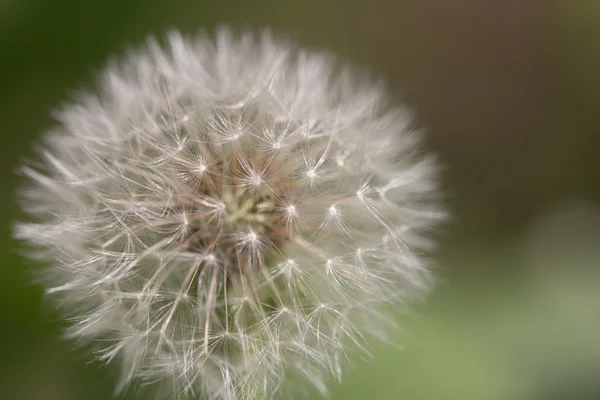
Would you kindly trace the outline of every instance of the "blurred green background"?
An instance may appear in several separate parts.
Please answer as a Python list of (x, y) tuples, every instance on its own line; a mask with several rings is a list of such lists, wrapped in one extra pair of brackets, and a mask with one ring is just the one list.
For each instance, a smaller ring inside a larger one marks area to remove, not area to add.
[(52, 125), (50, 112), (82, 85), (92, 85), (94, 74), (110, 57), (122, 54), (126, 46), (140, 44), (148, 34), (159, 34), (174, 26), (188, 33), (226, 23), (236, 28), (268, 27), (309, 47), (327, 49), (386, 78), (393, 93), (416, 108), (419, 122), (428, 132), (428, 145), (445, 164), (444, 187), (454, 217), (439, 235), (440, 247), (435, 255), (438, 283), (435, 291), (408, 316), (399, 316), (406, 331), (398, 337), (401, 351), (377, 345), (374, 360), (350, 359), (341, 385), (331, 384), (332, 399), (588, 400), (600, 399), (600, 117), (600, 1), (487, 0), (344, 0), (164, 1), (0, 0), (0, 150), (2, 253), (0, 273), (0, 398), (32, 400), (110, 399), (116, 371), (98, 366), (60, 340), (61, 324), (56, 313), (40, 301), (41, 291), (28, 283), (30, 267), (15, 253), (18, 245), (10, 236), (10, 223), (20, 215), (12, 196), (18, 181), (12, 172), (22, 158), (32, 155), (32, 145), (41, 132)]

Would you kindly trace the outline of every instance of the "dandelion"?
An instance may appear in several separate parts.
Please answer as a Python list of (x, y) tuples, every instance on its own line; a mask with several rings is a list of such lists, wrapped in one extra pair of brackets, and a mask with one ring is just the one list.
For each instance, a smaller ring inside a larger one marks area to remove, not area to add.
[(47, 293), (62, 308), (70, 323), (66, 335), (94, 348), (96, 359), (121, 365), (120, 389), (150, 385), (156, 398), (191, 399), (266, 399), (305, 387), (305, 381), (325, 393), (328, 375), (340, 378), (343, 353), (352, 348), (368, 351), (367, 337), (384, 338), (390, 324), (382, 305), (406, 303), (425, 291), (431, 279), (422, 251), (430, 244), (423, 233), (445, 215), (437, 206), (436, 162), (420, 150), (420, 138), (405, 108), (388, 105), (384, 89), (350, 68), (341, 66), (327, 54), (303, 51), (268, 35), (236, 34), (221, 28), (213, 40), (203, 35), (188, 39), (173, 31), (165, 50), (155, 40), (105, 69), (98, 94), (84, 93), (58, 113), (58, 126), (46, 134), (37, 162), (29, 162), (19, 170), (29, 178), (19, 195), (29, 221), (16, 223), (15, 235), (30, 245), (29, 256), (47, 263), (41, 278)]

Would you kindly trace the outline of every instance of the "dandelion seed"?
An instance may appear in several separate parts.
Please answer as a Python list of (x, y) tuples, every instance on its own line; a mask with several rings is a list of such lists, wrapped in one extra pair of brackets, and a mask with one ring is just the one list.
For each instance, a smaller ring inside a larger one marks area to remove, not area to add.
[(340, 378), (342, 353), (353, 347), (367, 351), (366, 337), (382, 338), (389, 325), (381, 306), (385, 303), (410, 301), (429, 285), (429, 274), (419, 249), (428, 246), (423, 234), (444, 216), (436, 203), (436, 164), (419, 150), (419, 133), (413, 130), (404, 108), (387, 105), (385, 91), (322, 53), (301, 51), (264, 33), (258, 37), (248, 33), (237, 36), (222, 28), (214, 41), (205, 36), (185, 38), (173, 31), (166, 50), (150, 39), (148, 46), (105, 70), (99, 94), (86, 94), (60, 112), (58, 127), (46, 135), (39, 162), (20, 169), (30, 182), (20, 191), (21, 203), (30, 220), (15, 224), (15, 235), (31, 246), (30, 256), (46, 263), (42, 279), (49, 297), (56, 299), (71, 322), (68, 336), (94, 346), (97, 359), (122, 365), (121, 388), (154, 384), (156, 398), (250, 400), (265, 399), (308, 382), (324, 394), (327, 375)]

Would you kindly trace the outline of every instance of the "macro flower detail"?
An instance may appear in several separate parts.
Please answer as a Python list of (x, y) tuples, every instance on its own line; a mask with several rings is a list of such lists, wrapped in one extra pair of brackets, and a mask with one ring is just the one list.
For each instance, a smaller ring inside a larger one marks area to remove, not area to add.
[(98, 93), (83, 93), (57, 114), (58, 126), (45, 134), (37, 161), (28, 162), (20, 170), (29, 179), (18, 194), (29, 221), (15, 224), (15, 235), (30, 246), (29, 256), (44, 263), (41, 282), (69, 319), (68, 336), (92, 347), (98, 360), (119, 363), (122, 372), (120, 387), (152, 385), (154, 397), (181, 399), (267, 399), (291, 390), (302, 391), (307, 381), (324, 393), (328, 375), (340, 378), (343, 354), (352, 347), (368, 351), (368, 336), (383, 339), (390, 323), (382, 306), (409, 302), (429, 288), (430, 274), (423, 253), (430, 244), (424, 233), (445, 216), (438, 205), (436, 161), (420, 148), (420, 135), (405, 108), (389, 104), (383, 87), (324, 53), (300, 50), (265, 33), (235, 35), (223, 28), (212, 39), (202, 34), (188, 39), (173, 31), (165, 48), (153, 40), (118, 63), (110, 64), (102, 76)]

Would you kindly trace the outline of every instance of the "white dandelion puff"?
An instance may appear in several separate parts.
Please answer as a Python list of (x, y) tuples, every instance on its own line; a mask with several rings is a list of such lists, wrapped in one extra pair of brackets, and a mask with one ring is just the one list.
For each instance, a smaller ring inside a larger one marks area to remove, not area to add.
[(16, 236), (31, 245), (30, 257), (45, 261), (43, 280), (47, 293), (58, 301), (70, 322), (67, 336), (92, 345), (99, 360), (121, 364), (120, 386), (156, 384), (156, 398), (191, 399), (266, 399), (306, 380), (323, 393), (330, 373), (340, 379), (342, 354), (352, 346), (368, 351), (368, 336), (384, 337), (389, 324), (381, 306), (408, 302), (428, 287), (430, 276), (421, 251), (429, 245), (424, 233), (445, 215), (437, 206), (436, 162), (424, 154), (406, 109), (388, 104), (384, 89), (338, 63), (325, 53), (303, 51), (274, 39), (267, 33), (234, 35), (222, 28), (214, 40), (202, 35), (190, 39), (171, 32), (166, 50), (155, 41), (105, 70), (98, 94), (86, 93), (58, 113), (58, 126), (46, 135), (37, 161), (21, 168), (28, 181), (19, 194), (29, 221), (15, 224)]

